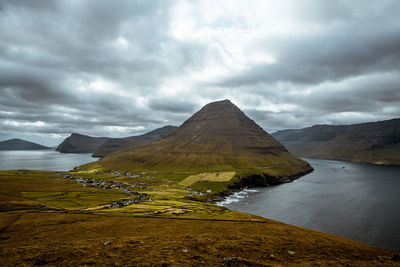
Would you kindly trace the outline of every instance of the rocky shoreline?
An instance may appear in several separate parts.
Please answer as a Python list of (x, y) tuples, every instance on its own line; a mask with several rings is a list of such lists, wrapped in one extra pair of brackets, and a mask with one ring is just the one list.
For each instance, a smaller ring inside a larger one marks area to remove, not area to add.
[(240, 177), (238, 178), (240, 179), (228, 187), (228, 190), (221, 192), (217, 194), (208, 196), (205, 200), (205, 202), (212, 204), (225, 200), (225, 198), (237, 192), (241, 191), (246, 188), (259, 187), (266, 187), (273, 186), (286, 183), (291, 182), (297, 179), (314, 171), (314, 169), (310, 166), (312, 165), (308, 165), (310, 168), (299, 173), (289, 176), (272, 176), (265, 173), (259, 174), (252, 174)]

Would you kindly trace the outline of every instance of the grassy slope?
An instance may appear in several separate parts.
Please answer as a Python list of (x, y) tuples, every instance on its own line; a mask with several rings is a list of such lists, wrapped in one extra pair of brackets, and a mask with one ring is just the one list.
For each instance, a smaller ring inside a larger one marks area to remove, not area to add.
[(112, 138), (108, 140), (104, 143), (93, 153), (93, 157), (103, 157), (116, 151), (122, 150), (131, 147), (138, 146), (159, 140), (163, 137), (169, 134), (178, 127), (172, 126), (164, 126), (164, 127), (156, 129), (152, 131), (142, 135), (122, 138)]
[(395, 165), (400, 165), (400, 144), (391, 147), (385, 148), (380, 148), (372, 150), (362, 150), (354, 149), (347, 147), (340, 147), (323, 144), (318, 147), (314, 147), (310, 149), (310, 145), (302, 147), (294, 148), (293, 153), (300, 156), (312, 158), (332, 159), (359, 162), (364, 162), (380, 164)]
[[(351, 264), (358, 266), (394, 265), (399, 263), (391, 260), (379, 261), (378, 256), (392, 257), (394, 253), (362, 244), (346, 239), (273, 221), (247, 214), (231, 211), (221, 207), (184, 198), (188, 191), (177, 184), (188, 174), (160, 174), (154, 178), (149, 178), (148, 174), (133, 178), (104, 173), (100, 174), (80, 172), (72, 175), (105, 180), (115, 180), (130, 183), (152, 181), (153, 185), (139, 191), (149, 193), (153, 201), (116, 209), (104, 209), (88, 211), (86, 207), (95, 207), (109, 201), (123, 198), (124, 194), (117, 190), (104, 190), (85, 187), (70, 180), (62, 178), (54, 172), (27, 171), (23, 174), (18, 174), (14, 171), (0, 171), (0, 265), (5, 266), (42, 264), (65, 265), (97, 264), (102, 265), (146, 265), (167, 263), (174, 265), (218, 265), (231, 262), (241, 265), (249, 264), (253, 265), (322, 264), (342, 265)], [(46, 209), (41, 208), (39, 204), (46, 204)], [(290, 255), (287, 251), (294, 251), (295, 255)]]
[(348, 125), (341, 125), (335, 126), (321, 125), (295, 130), (285, 130), (274, 133), (273, 136), (285, 145), (291, 153), (298, 156), (312, 158), (333, 159), (360, 162), (364, 162), (394, 165), (400, 165), (400, 119), (393, 119), (385, 121)]
[(24, 174), (19, 174), (15, 171), (0, 171), (0, 211), (17, 210), (15, 209), (28, 210), (43, 210), (39, 207), (42, 203), (46, 204), (48, 208), (56, 210), (73, 209), (84, 209), (93, 206), (97, 206), (102, 204), (106, 204), (110, 201), (126, 198), (122, 192), (102, 190), (97, 188), (84, 187), (68, 180), (61, 178), (53, 172), (47, 171), (24, 171)]
[[(236, 169), (231, 166), (227, 166), (230, 168), (224, 168), (224, 166), (213, 166), (216, 168), (208, 168), (194, 167), (189, 171), (180, 168), (175, 169), (170, 166), (167, 168), (154, 168), (150, 169), (137, 165), (133, 165), (135, 168), (128, 166), (117, 169), (122, 172), (128, 171), (152, 173), (154, 177), (161, 181), (166, 178), (174, 181), (178, 183), (184, 180), (189, 176), (207, 172), (219, 172), (235, 170), (235, 174), (230, 181), (198, 181), (190, 185), (191, 189), (203, 192), (205, 192), (210, 189), (213, 193), (211, 195), (215, 196), (228, 191), (232, 188), (239, 187), (235, 185), (244, 177), (247, 177), (251, 175), (270, 176), (282, 182), (286, 182), (298, 177), (302, 174), (310, 172), (312, 168), (308, 163), (293, 157), (293, 161), (289, 163), (286, 161), (281, 162), (277, 161), (273, 161), (276, 164), (268, 166), (255, 168), (250, 168)], [(110, 168), (115, 164), (113, 160), (110, 167), (103, 167), (106, 165), (100, 161), (81, 166), (82, 169), (89, 172), (116, 170), (116, 168)], [(210, 195), (202, 195), (204, 196), (194, 198), (197, 200), (207, 200)]]
[(134, 170), (138, 169), (147, 171), (170, 172), (212, 172), (235, 171), (257, 169), (274, 166), (281, 166), (282, 174), (288, 173), (287, 169), (291, 169), (290, 175), (301, 173), (306, 169), (312, 169), (307, 163), (290, 154), (282, 145), (252, 120), (245, 115), (240, 109), (228, 100), (211, 102), (194, 114), (172, 133), (159, 141), (113, 153), (96, 163), (85, 165), (83, 168), (107, 170), (111, 169), (128, 170)]
[[(128, 171), (137, 169), (174, 172), (181, 171), (207, 172), (220, 171), (235, 171), (239, 169), (251, 169), (269, 166), (299, 164), (307, 165), (307, 163), (293, 156), (286, 151), (275, 151), (272, 153), (261, 153), (250, 151), (244, 151), (233, 149), (229, 141), (223, 138), (203, 138), (206, 139), (198, 144), (185, 140), (181, 145), (180, 141), (173, 142), (165, 139), (146, 145), (137, 148), (133, 150), (125, 150), (113, 153), (112, 155), (92, 164), (83, 165), (83, 168), (107, 170), (113, 169), (128, 170)], [(229, 144), (221, 144), (221, 142), (227, 143)]]
[[(260, 223), (227, 221), (156, 219), (158, 218), (107, 217), (89, 214), (71, 214), (59, 213), (50, 215), (43, 213), (31, 213), (19, 214), (16, 213), (1, 217), (0, 221), (14, 222), (1, 235), (3, 239), (0, 244), (0, 265), (5, 266), (42, 264), (76, 266), (85, 264), (134, 266), (141, 265), (170, 264), (175, 266), (198, 265), (216, 266), (229, 263), (229, 259), (240, 266), (247, 265), (272, 266), (302, 265), (363, 266), (391, 266), (399, 263), (389, 260), (381, 262), (377, 256), (392, 257), (393, 253), (368, 246), (346, 239), (268, 220)], [(292, 257), (287, 251), (296, 252)], [(269, 258), (272, 253), (274, 258)]]

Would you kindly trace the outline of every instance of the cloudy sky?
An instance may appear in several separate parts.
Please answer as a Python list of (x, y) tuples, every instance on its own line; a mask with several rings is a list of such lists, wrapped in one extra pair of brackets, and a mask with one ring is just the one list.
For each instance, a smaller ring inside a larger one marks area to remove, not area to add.
[(367, 1), (363, 0), (322, 1), (318, 0), (211, 1), (148, 1), (70, 0), (60, 1), (0, 0), (0, 140), (16, 137), (54, 146), (73, 131), (89, 135), (115, 137), (135, 135), (166, 125), (179, 125), (203, 105), (211, 101), (230, 99), (269, 133), (280, 129), (305, 127), (315, 124), (345, 124), (388, 119), (400, 116), (400, 0)]

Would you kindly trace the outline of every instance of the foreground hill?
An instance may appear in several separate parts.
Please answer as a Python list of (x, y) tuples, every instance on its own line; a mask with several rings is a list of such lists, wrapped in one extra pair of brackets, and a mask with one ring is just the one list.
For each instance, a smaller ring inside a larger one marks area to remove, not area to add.
[(0, 150), (33, 150), (50, 149), (49, 147), (43, 146), (39, 144), (31, 142), (25, 140), (17, 139), (8, 139), (10, 140), (1, 141), (0, 144)]
[[(0, 266), (34, 266), (38, 265), (55, 266), (244, 266), (400, 266), (398, 252), (381, 249), (336, 236), (289, 225), (244, 213), (229, 210), (223, 207), (189, 200), (183, 196), (186, 190), (171, 182), (163, 183), (144, 177), (129, 178), (107, 173), (24, 171), (0, 171)], [(128, 197), (147, 194), (152, 200), (117, 208), (113, 207), (105, 207), (108, 203), (120, 201), (127, 198), (126, 193), (115, 187), (108, 190), (110, 184), (139, 191)], [(137, 187), (138, 183), (154, 181), (150, 188)], [(81, 177), (91, 177), (91, 186)]]
[(153, 142), (159, 140), (174, 131), (178, 127), (169, 125), (161, 128), (156, 129), (150, 132), (138, 136), (134, 136), (122, 138), (112, 138), (108, 140), (104, 143), (93, 153), (92, 157), (103, 157), (113, 152), (135, 146), (137, 146)]
[[(81, 166), (86, 169), (112, 170), (116, 169), (123, 170), (135, 170), (171, 172), (217, 172), (217, 173), (188, 178), (183, 184), (190, 185), (198, 181), (230, 181), (233, 176), (237, 177), (244, 173), (249, 174), (254, 173), (271, 175), (282, 180), (309, 172), (313, 169), (309, 164), (292, 155), (276, 140), (253, 121), (246, 116), (241, 110), (228, 100), (209, 103), (183, 123), (179, 128), (169, 135), (161, 140), (137, 147), (116, 152), (92, 164)], [(220, 176), (218, 172), (228, 172)]]
[(289, 151), (298, 156), (312, 158), (333, 159), (360, 162), (400, 165), (400, 119), (394, 119), (390, 120), (350, 125), (340, 125), (336, 126), (328, 125), (318, 125), (306, 128), (294, 130), (286, 130), (278, 131), (272, 134), (277, 139), (287, 147)]
[(90, 153), (95, 151), (105, 142), (111, 138), (105, 137), (93, 137), (76, 133), (72, 133), (70, 137), (66, 138), (56, 149), (56, 151), (58, 151), (62, 153)]

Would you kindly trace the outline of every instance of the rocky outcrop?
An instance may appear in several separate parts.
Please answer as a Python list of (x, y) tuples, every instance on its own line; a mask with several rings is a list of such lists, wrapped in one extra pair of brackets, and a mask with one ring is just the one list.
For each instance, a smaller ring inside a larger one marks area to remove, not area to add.
[(0, 144), (0, 150), (35, 150), (50, 149), (49, 147), (43, 146), (39, 144), (20, 139), (8, 139), (10, 140), (1, 141)]
[(95, 151), (105, 142), (111, 138), (105, 137), (93, 137), (76, 133), (72, 133), (70, 137), (66, 138), (56, 149), (56, 151), (58, 151), (62, 153), (91, 153)]
[(303, 171), (299, 170), (293, 174), (285, 175), (278, 175), (276, 176), (265, 173), (255, 173), (239, 176), (238, 179), (231, 184), (227, 186), (227, 190), (220, 192), (216, 194), (210, 194), (204, 199), (196, 197), (188, 197), (189, 199), (198, 200), (203, 200), (209, 203), (214, 203), (222, 201), (227, 197), (231, 195), (236, 192), (240, 191), (246, 188), (259, 187), (266, 187), (278, 185), (285, 183), (291, 182), (299, 178), (312, 172), (314, 169), (308, 165), (303, 165)]
[(313, 171), (313, 169), (309, 168), (305, 165), (303, 168), (303, 171), (299, 171), (299, 172), (293, 175), (287, 176), (275, 176), (269, 175), (265, 173), (259, 173), (251, 174), (239, 177), (238, 181), (229, 186), (230, 189), (243, 189), (247, 187), (251, 188), (252, 187), (265, 187), (277, 185), (290, 182), (301, 177), (302, 176), (307, 174)]
[(92, 157), (103, 157), (116, 151), (122, 150), (127, 148), (141, 145), (153, 142), (159, 140), (164, 137), (168, 135), (178, 127), (169, 125), (161, 128), (156, 129), (152, 131), (142, 135), (122, 138), (112, 138), (108, 140), (103, 144), (93, 153)]
[(391, 120), (349, 125), (340, 125), (336, 126), (328, 125), (318, 125), (302, 129), (278, 131), (272, 134), (277, 139), (291, 152), (297, 156), (313, 158), (332, 159), (360, 162), (400, 165), (400, 119), (393, 119)]

